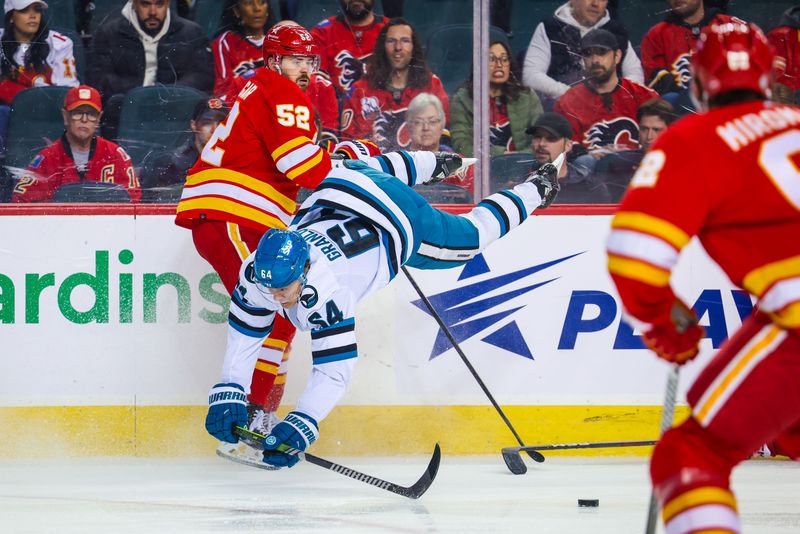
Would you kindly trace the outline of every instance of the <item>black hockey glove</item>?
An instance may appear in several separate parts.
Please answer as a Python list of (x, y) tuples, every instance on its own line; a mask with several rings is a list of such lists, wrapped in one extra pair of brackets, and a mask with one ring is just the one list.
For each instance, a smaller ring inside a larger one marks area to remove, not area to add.
[(531, 174), (526, 180), (536, 186), (542, 200), (538, 208), (543, 209), (551, 205), (555, 199), (560, 188), (557, 178), (558, 168), (553, 163), (547, 163), (542, 165)]
[(432, 174), (431, 178), (423, 182), (428, 185), (437, 183), (443, 180), (457, 171), (462, 167), (463, 163), (462, 157), (456, 153), (436, 152), (434, 154), (436, 158), (436, 165)]

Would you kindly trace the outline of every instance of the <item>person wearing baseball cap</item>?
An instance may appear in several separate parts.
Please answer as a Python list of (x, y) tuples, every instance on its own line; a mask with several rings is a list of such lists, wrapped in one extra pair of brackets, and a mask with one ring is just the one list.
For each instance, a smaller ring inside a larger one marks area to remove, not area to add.
[(4, 44), (0, 69), (0, 103), (10, 105), (17, 93), (27, 88), (50, 85), (75, 87), (79, 84), (76, 72), (73, 50), (74, 45), (71, 38), (49, 29), (43, 12), (48, 6), (46, 2), (39, 0), (4, 0), (4, 24), (0, 32), (0, 40)]
[(555, 202), (563, 204), (568, 203), (610, 203), (610, 197), (607, 189), (603, 183), (597, 180), (583, 167), (575, 165), (569, 160), (570, 153), (574, 145), (572, 127), (569, 121), (561, 114), (554, 112), (545, 112), (536, 119), (535, 123), (525, 131), (532, 136), (531, 150), (535, 158), (534, 170), (540, 166), (552, 162), (562, 153), (567, 153), (568, 157), (567, 163), (561, 166), (558, 178), (561, 188)]
[(61, 138), (45, 148), (36, 155), (27, 169), (28, 173), (15, 185), (12, 202), (50, 202), (59, 186), (74, 182), (112, 182), (124, 187), (133, 201), (138, 201), (140, 196), (139, 184), (130, 158), (121, 146), (96, 134), (102, 114), (102, 104), (99, 92), (93, 87), (83, 85), (69, 89), (65, 97), (62, 112), (65, 129)]
[[(179, 148), (156, 153), (144, 160), (142, 167), (142, 185), (145, 190), (145, 201), (168, 200), (177, 201), (177, 197), (168, 199), (164, 197), (175, 192), (173, 187), (184, 183), (187, 172), (198, 159), (204, 147), (221, 121), (224, 121), (229, 111), (227, 104), (219, 98), (201, 99), (196, 105), (193, 111), (190, 123), (190, 128), (193, 135), (183, 144)], [(169, 188), (162, 191), (158, 188)]]

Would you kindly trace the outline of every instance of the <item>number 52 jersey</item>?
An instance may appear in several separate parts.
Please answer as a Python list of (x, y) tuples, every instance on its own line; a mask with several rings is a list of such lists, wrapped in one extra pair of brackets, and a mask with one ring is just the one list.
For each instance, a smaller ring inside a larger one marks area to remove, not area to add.
[(609, 270), (615, 280), (627, 312), (645, 323), (664, 313), (671, 302), (670, 273), (677, 261), (680, 250), (696, 235), (712, 259), (716, 261), (732, 281), (758, 298), (761, 311), (768, 313), (779, 327), (800, 329), (800, 221), (800, 108), (759, 101), (726, 106), (680, 120), (662, 134), (644, 158), (614, 219), (608, 244)]
[(301, 186), (312, 189), (323, 180), (331, 167), (328, 153), (314, 143), (317, 132), (314, 122), (314, 110), (302, 90), (292, 81), (268, 69), (259, 69), (238, 94), (226, 120), (219, 125), (204, 148), (197, 163), (190, 169), (177, 210), (176, 224), (191, 228), (193, 221), (205, 219), (231, 222), (260, 231), (270, 228), (287, 228), (296, 209), (296, 197)]

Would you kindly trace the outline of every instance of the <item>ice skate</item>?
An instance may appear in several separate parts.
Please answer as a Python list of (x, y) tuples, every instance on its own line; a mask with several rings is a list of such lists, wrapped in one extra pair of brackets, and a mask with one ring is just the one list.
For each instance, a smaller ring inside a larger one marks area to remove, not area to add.
[[(233, 444), (232, 443), (222, 442), (217, 449), (217, 455), (226, 459), (236, 462), (268, 470), (277, 470), (278, 468), (267, 464), (263, 462), (263, 452), (241, 442)], [(266, 436), (279, 421), (274, 412), (268, 412), (263, 407), (250, 404), (248, 407), (248, 429)]]

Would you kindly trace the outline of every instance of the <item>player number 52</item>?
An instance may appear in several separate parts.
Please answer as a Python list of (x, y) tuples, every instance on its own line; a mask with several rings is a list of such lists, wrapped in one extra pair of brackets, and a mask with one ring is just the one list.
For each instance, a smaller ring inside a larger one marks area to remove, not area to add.
[(292, 127), (296, 126), (301, 129), (310, 130), (310, 111), (308, 107), (300, 105), (301, 106), (296, 106), (293, 104), (280, 104), (276, 106), (277, 121), (281, 125), (287, 127)]

